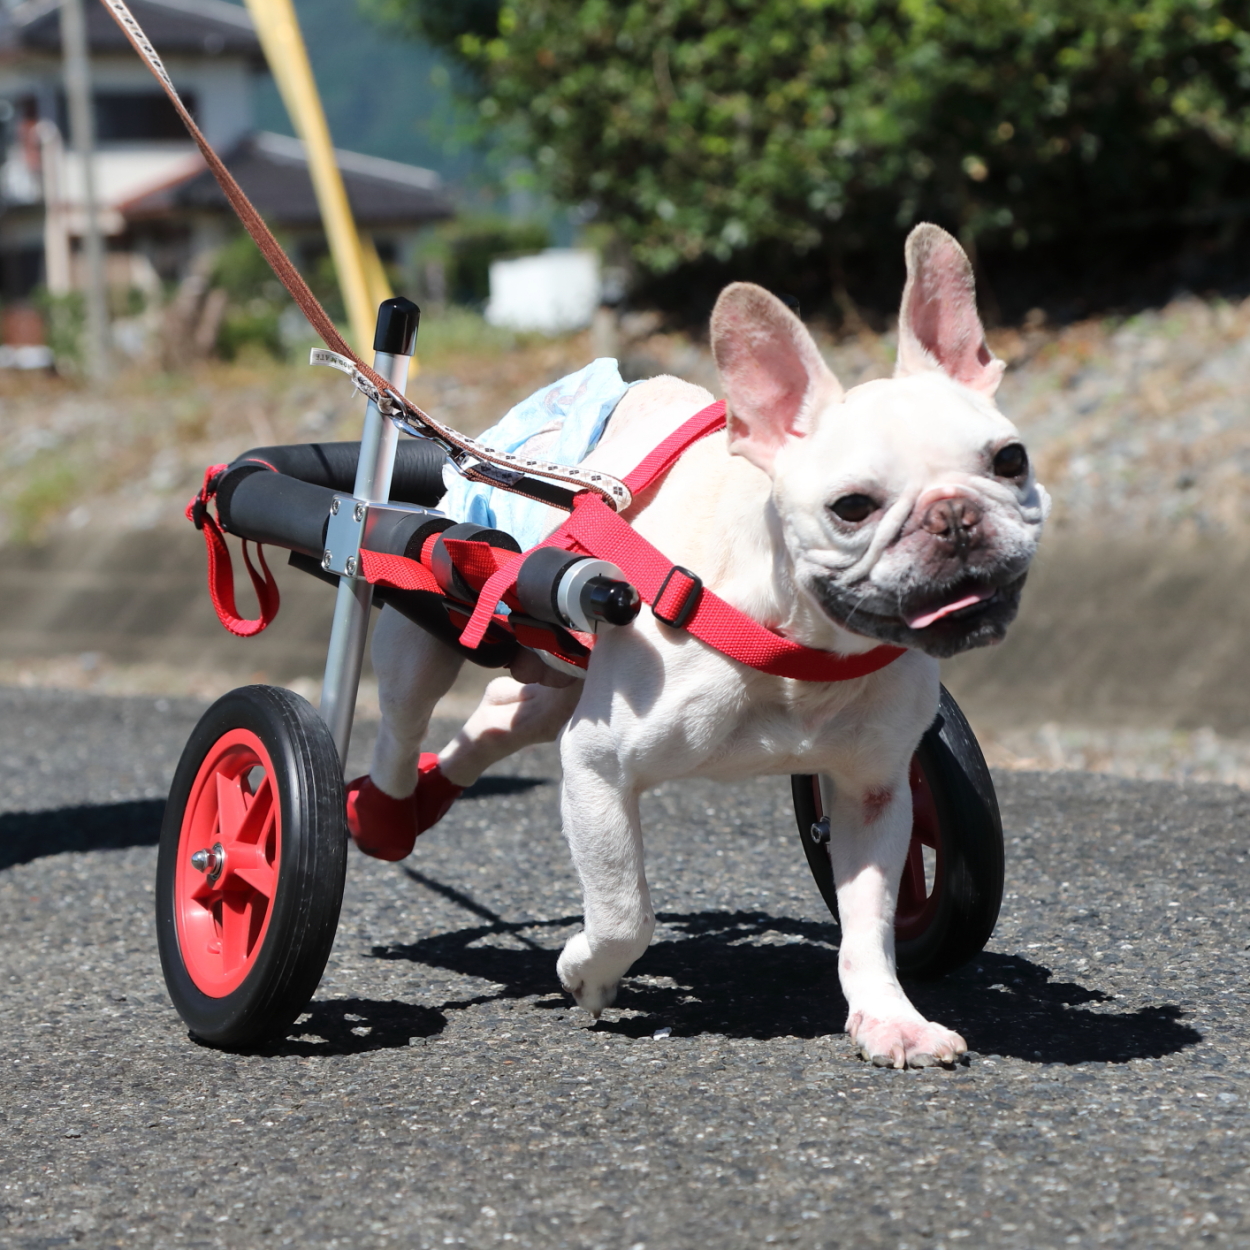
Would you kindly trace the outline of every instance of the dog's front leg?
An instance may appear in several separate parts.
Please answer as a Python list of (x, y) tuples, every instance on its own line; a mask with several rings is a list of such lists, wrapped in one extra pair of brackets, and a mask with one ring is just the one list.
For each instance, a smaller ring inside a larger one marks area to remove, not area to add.
[(620, 980), (649, 944), (656, 925), (645, 874), (637, 788), (623, 768), (603, 722), (576, 721), (562, 739), (562, 821), (584, 896), (584, 929), (568, 941), (556, 966), (562, 984), (582, 1008), (597, 1016), (614, 1001)]
[(877, 1066), (920, 1067), (954, 1063), (968, 1049), (962, 1037), (941, 1025), (927, 1021), (912, 1005), (899, 983), (895, 966), (893, 925), (898, 887), (910, 840), (912, 818), (910, 790), (905, 772), (893, 785), (865, 785), (844, 781), (836, 785), (830, 804), (830, 848), (842, 933), (839, 960), (840, 981), (849, 1007), (846, 1029), (863, 1054)]

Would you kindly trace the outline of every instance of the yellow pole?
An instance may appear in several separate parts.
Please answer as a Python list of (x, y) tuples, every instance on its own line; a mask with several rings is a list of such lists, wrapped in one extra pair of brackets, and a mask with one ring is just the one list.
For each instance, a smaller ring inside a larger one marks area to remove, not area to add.
[(312, 179), (356, 349), (366, 353), (372, 345), (377, 305), (391, 295), (371, 240), (364, 241), (356, 228), (306, 49), (291, 0), (246, 0), (267, 60), (295, 129), (304, 143)]

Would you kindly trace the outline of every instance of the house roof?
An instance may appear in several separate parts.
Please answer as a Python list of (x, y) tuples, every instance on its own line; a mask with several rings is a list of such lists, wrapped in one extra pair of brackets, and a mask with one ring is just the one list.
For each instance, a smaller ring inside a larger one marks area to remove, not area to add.
[[(338, 149), (335, 154), (357, 223), (365, 227), (402, 226), (449, 218), (455, 209), (438, 175), (430, 170)], [(263, 216), (273, 225), (288, 227), (320, 226), (321, 220), (302, 141), (284, 136), (263, 132), (249, 137), (222, 156), (225, 164)], [(211, 172), (203, 166), (197, 171), (174, 180), (118, 206), (130, 220), (162, 216), (181, 211), (232, 211)]]
[[(249, 15), (244, 7), (222, 0), (127, 0), (130, 8), (160, 54), (241, 55), (259, 59), (262, 52)], [(60, 54), (60, 0), (24, 0), (11, 8), (0, 4), (0, 42), (10, 50)], [(91, 1), (85, 5), (89, 48), (95, 54), (131, 53), (128, 40), (103, 5)]]

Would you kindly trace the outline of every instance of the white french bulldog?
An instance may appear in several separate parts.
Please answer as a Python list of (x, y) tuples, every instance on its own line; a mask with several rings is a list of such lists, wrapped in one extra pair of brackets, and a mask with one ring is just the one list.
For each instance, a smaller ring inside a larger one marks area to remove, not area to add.
[[(940, 658), (1000, 640), (1013, 617), (1049, 505), (1014, 427), (992, 403), (1003, 367), (986, 346), (968, 259), (950, 234), (925, 223), (909, 235), (896, 376), (843, 391), (799, 319), (757, 285), (733, 284), (721, 294), (711, 318), (711, 343), (729, 407), (728, 433), (705, 438), (625, 514), (640, 533), (730, 603), (780, 635), (811, 647), (854, 655), (886, 641), (909, 648), (897, 661), (865, 678), (832, 684), (776, 678), (740, 665), (644, 611), (631, 627), (602, 629), (585, 681), (557, 687), (538, 680), (538, 669), (494, 681), (466, 726), (439, 755), (437, 769), (452, 786), (469, 786), (488, 767), (524, 745), (561, 738), (563, 824), (584, 893), (585, 929), (568, 942), (557, 964), (560, 980), (580, 1006), (597, 1015), (612, 1003), (621, 979), (651, 941), (655, 920), (645, 873), (638, 796), (666, 779), (819, 773), (833, 780), (830, 852), (842, 926), (839, 973), (850, 1013), (845, 1028), (866, 1058), (898, 1067), (954, 1063), (967, 1049), (960, 1035), (919, 1015), (900, 986), (894, 964), (892, 915), (912, 824), (908, 764), (937, 707)], [(450, 650), (388, 608), (379, 621), (373, 649), (384, 717), (371, 769), (372, 786), (398, 801), (414, 793), (418, 750), (434, 705), (452, 684), (461, 660)], [(660, 377), (630, 390), (587, 462), (621, 477), (713, 396), (676, 378)]]

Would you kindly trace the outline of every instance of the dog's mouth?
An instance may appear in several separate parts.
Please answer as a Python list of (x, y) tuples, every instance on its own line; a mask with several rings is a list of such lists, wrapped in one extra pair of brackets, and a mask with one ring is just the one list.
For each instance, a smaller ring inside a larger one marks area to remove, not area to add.
[(847, 590), (826, 579), (820, 581), (813, 587), (827, 615), (854, 633), (881, 641), (917, 649), (940, 659), (1002, 640), (1018, 609), (1020, 597), (1027, 574), (1023, 572), (999, 584), (987, 578), (966, 578), (942, 590), (891, 596), (879, 591), (866, 595)]
[(904, 610), (901, 614), (908, 627), (916, 631), (926, 629), (940, 620), (965, 614), (986, 604), (998, 594), (997, 588), (986, 586), (977, 586), (963, 591), (956, 591), (953, 597), (948, 597), (939, 603), (915, 610)]

